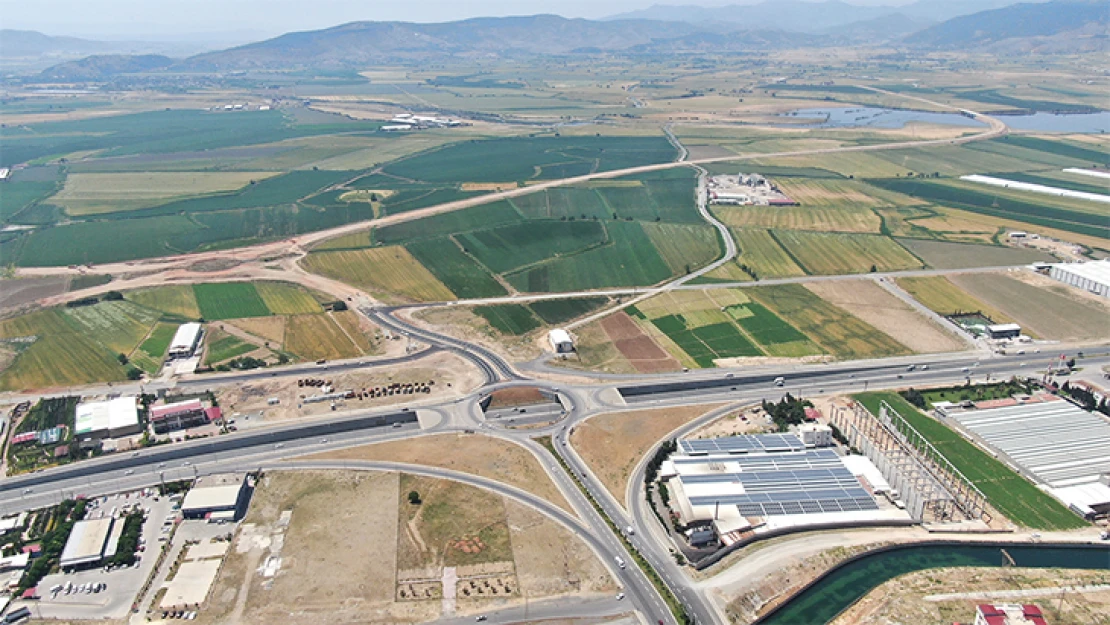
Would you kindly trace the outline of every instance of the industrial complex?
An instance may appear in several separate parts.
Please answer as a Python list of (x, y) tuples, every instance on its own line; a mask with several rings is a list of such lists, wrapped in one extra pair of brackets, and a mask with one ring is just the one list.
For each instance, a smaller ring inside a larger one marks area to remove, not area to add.
[(139, 417), (137, 399), (133, 396), (124, 396), (104, 401), (85, 402), (77, 405), (75, 434), (80, 441), (127, 436), (139, 433), (142, 428)]
[(1103, 297), (1110, 297), (1110, 259), (1080, 263), (1074, 263), (1052, 264), (1049, 270), (1050, 277), (1069, 285)]

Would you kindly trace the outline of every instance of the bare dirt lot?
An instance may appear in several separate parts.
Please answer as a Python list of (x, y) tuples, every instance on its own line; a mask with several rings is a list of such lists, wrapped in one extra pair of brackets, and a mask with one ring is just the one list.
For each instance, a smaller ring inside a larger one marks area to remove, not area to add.
[[(262, 481), (214, 589), (209, 607), (200, 611), (200, 622), (228, 624), (407, 623), (431, 621), (446, 613), (467, 614), (555, 596), (594, 596), (615, 591), (615, 585), (592, 551), (561, 526), (527, 508), (487, 492), (453, 482), (392, 473), (315, 471), (270, 473)], [(457, 600), (444, 601), (443, 581), (452, 581)], [(419, 491), (421, 502), (413, 505), (408, 499), (409, 490)]]
[[(1110, 584), (1110, 572), (1067, 569), (1036, 569), (948, 568), (915, 572), (889, 581), (875, 589), (833, 621), (833, 625), (863, 625), (897, 623), (937, 623), (970, 622), (973, 618), (975, 605), (979, 603), (1033, 603), (1041, 608), (1048, 623), (1055, 625), (1094, 625), (1110, 623), (1110, 590), (1079, 592), (1062, 592), (1053, 589), (1065, 586), (1078, 587)], [(1045, 595), (1017, 598), (994, 594), (1000, 591), (1030, 590), (1047, 589)], [(960, 597), (944, 597), (953, 593), (970, 593)]]
[(629, 478), (634, 467), (652, 446), (674, 429), (701, 415), (708, 413), (722, 404), (695, 406), (609, 413), (591, 418), (575, 428), (571, 436), (571, 442), (578, 453), (616, 499), (623, 504)]
[(687, 438), (698, 439), (724, 437), (773, 431), (774, 427), (765, 420), (765, 415), (759, 406), (753, 406), (747, 409), (731, 413), (713, 421), (692, 432)]
[[(355, 390), (379, 388), (396, 383), (426, 383), (434, 381), (428, 393), (398, 394), (340, 400), (336, 402), (336, 411), (365, 409), (394, 405), (405, 405), (462, 396), (477, 386), (479, 382), (478, 373), (462, 359), (449, 353), (438, 353), (416, 361), (408, 366), (382, 370), (352, 371), (329, 375), (328, 370), (322, 368), (310, 376), (301, 379), (317, 379), (329, 382), (336, 391)], [(258, 419), (258, 412), (262, 413), (261, 420), (268, 422), (284, 421), (331, 413), (330, 402), (304, 403), (303, 398), (322, 393), (321, 387), (298, 387), (297, 378), (286, 378), (219, 389), (217, 399), (229, 419), (237, 419), (249, 416), (252, 421)], [(279, 401), (276, 405), (269, 402), (274, 397)]]
[(600, 323), (602, 328), (618, 350), (632, 365), (638, 372), (647, 373), (674, 371), (680, 369), (680, 363), (658, 345), (638, 327), (632, 319), (623, 311), (604, 318)]
[(964, 350), (967, 346), (950, 333), (945, 331), (890, 293), (869, 279), (861, 280), (818, 282), (805, 285), (807, 289), (829, 302), (842, 308), (897, 340), (916, 352), (925, 353), (950, 352)]
[(402, 462), (451, 469), (507, 483), (544, 498), (574, 514), (573, 510), (533, 455), (526, 449), (506, 440), (475, 434), (440, 434), (362, 446), (307, 456), (306, 459), (371, 460)]

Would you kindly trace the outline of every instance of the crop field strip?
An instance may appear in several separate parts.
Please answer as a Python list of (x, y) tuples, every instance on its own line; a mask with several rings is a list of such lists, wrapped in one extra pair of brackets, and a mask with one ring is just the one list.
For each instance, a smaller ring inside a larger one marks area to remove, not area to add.
[(1090, 299), (1082, 296), (1063, 284), (1049, 283), (1034, 285), (1007, 275), (986, 274), (982, 273), (952, 276), (951, 282), (989, 305), (1002, 311), (1022, 325), (1026, 333), (1056, 340), (1103, 340), (1106, 335), (1107, 321), (1110, 317), (1110, 308), (1101, 300)]
[(1030, 528), (1048, 530), (1063, 530), (1087, 527), (1087, 523), (999, 461), (943, 424), (923, 414), (895, 393), (865, 393), (854, 396), (873, 414), (878, 414), (879, 402), (884, 400), (901, 415), (986, 496), (991, 506), (1015, 523)]
[(201, 283), (193, 286), (201, 316), (207, 321), (251, 317), (269, 316), (271, 312), (253, 284), (244, 282), (234, 283)]
[(460, 299), (467, 299), (502, 296), (508, 293), (500, 282), (472, 257), (468, 255), (448, 236), (437, 239), (424, 239), (408, 243), (404, 248), (441, 283)]
[(956, 313), (965, 313), (980, 312), (997, 323), (1011, 323), (1015, 321), (1000, 310), (981, 301), (954, 284), (945, 276), (929, 276), (927, 277), (908, 277), (896, 279), (896, 283), (910, 294), (916, 300), (931, 310), (943, 316), (952, 315)]
[(277, 172), (144, 172), (140, 173), (113, 173), (67, 174), (64, 187), (49, 199), (49, 203), (62, 207), (70, 216), (81, 216), (120, 212), (154, 207), (181, 198), (196, 196), (223, 194), (241, 189), (256, 182), (274, 176)]
[(235, 336), (229, 335), (224, 335), (207, 342), (205, 362), (206, 365), (215, 365), (251, 352), (257, 350), (258, 346), (247, 342)]
[[(301, 263), (306, 270), (353, 285), (379, 296), (386, 297), (390, 294), (417, 301), (446, 301), (455, 299), (455, 295), (426, 268), (403, 246), (393, 245), (383, 247), (314, 252), (306, 256)], [(365, 237), (367, 233), (358, 233)]]
[(323, 359), (339, 359), (356, 357), (367, 352), (361, 347), (352, 341), (347, 332), (327, 314), (306, 314), (287, 317), (284, 349), (307, 361)]
[(833, 275), (868, 272), (873, 265), (877, 271), (894, 271), (925, 268), (924, 263), (892, 239), (884, 236), (859, 234), (825, 233), (783, 230), (770, 232), (791, 257), (799, 263), (809, 275)]
[(926, 239), (896, 238), (897, 242), (932, 268), (947, 269), (1026, 265), (1036, 262), (1055, 262), (1054, 258), (1045, 252), (1028, 248), (1018, 248), (996, 245), (981, 245), (939, 241)]

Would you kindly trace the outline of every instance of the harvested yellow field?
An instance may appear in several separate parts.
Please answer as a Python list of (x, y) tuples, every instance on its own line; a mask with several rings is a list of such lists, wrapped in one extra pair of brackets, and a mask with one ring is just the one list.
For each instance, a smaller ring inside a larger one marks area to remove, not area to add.
[(474, 434), (438, 434), (350, 448), (307, 456), (303, 459), (353, 460), (371, 460), (399, 462), (444, 468), (503, 482), (539, 496), (573, 514), (574, 512), (557, 487), (547, 475), (540, 463), (527, 449), (506, 440)]
[(372, 243), (370, 239), (370, 230), (359, 231), (328, 239), (311, 248), (314, 251), (347, 250), (371, 247)]
[(806, 272), (786, 252), (768, 230), (740, 229), (730, 229), (740, 251), (737, 262), (745, 265), (752, 269), (760, 279), (803, 276)]
[(879, 233), (882, 220), (868, 207), (845, 204), (834, 207), (828, 206), (802, 206), (782, 207), (760, 206), (722, 206), (714, 207), (714, 211), (724, 223), (730, 227), (763, 228), (841, 232)]
[(814, 179), (776, 178), (774, 181), (786, 195), (804, 207), (869, 207), (883, 205), (885, 201), (863, 190), (864, 185), (855, 181), (834, 179)]
[(255, 288), (267, 307), (274, 315), (292, 315), (318, 313), (322, 311), (322, 306), (303, 288), (295, 285), (275, 282), (255, 282)]
[(373, 352), (376, 346), (368, 334), (372, 331), (371, 323), (352, 309), (338, 312), (329, 313), (332, 318), (346, 334), (360, 352), (365, 354)]
[(410, 300), (421, 301), (446, 301), (456, 299), (455, 295), (421, 264), (401, 245), (365, 249), (317, 252), (309, 254), (302, 262), (306, 270), (356, 286), (387, 299), (392, 294), (399, 294)]
[(749, 282), (753, 280), (751, 276), (742, 270), (737, 260), (733, 260), (723, 264), (710, 272), (704, 274), (704, 278), (714, 281), (733, 282)]
[(230, 319), (223, 322), (238, 328), (252, 335), (270, 342), (275, 347), (283, 346), (286, 322), (286, 316), (271, 316), (237, 319)]
[(928, 277), (910, 277), (897, 279), (896, 283), (922, 304), (931, 310), (945, 316), (959, 312), (963, 313), (980, 312), (998, 323), (1011, 323), (1015, 321), (999, 309), (983, 302), (954, 284), (943, 276), (930, 276)]
[(461, 184), (460, 190), (466, 192), (491, 192), (515, 189), (519, 187), (518, 183), (514, 182), (489, 183), (471, 182), (465, 182)]
[(363, 350), (357, 348), (343, 330), (327, 314), (307, 314), (301, 315), (289, 316), (287, 320), (284, 349), (306, 360), (354, 358), (363, 354)]
[(836, 275), (868, 272), (873, 268), (877, 271), (891, 271), (924, 268), (924, 264), (891, 238), (877, 235), (830, 233), (782, 230), (773, 232), (774, 238), (812, 275)]
[(176, 199), (228, 192), (247, 186), (252, 182), (275, 176), (277, 172), (143, 172), (139, 173), (78, 173), (67, 175), (64, 187), (48, 201), (62, 207), (71, 215), (89, 215), (153, 207)]
[(192, 285), (173, 285), (139, 290), (126, 293), (125, 299), (145, 307), (191, 319), (197, 319), (201, 316)]
[(894, 338), (917, 353), (933, 353), (958, 351), (968, 348), (958, 338), (943, 329), (871, 280), (863, 279), (849, 281), (808, 283), (806, 288), (828, 302), (832, 303)]
[(669, 433), (682, 425), (723, 405), (724, 404), (707, 405), (608, 413), (591, 418), (576, 427), (571, 436), (571, 442), (578, 453), (617, 501), (624, 505), (628, 481), (635, 466), (649, 450)]

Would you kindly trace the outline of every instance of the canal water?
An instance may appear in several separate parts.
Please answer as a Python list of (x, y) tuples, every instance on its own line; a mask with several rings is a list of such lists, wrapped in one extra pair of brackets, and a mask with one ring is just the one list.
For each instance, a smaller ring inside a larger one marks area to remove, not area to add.
[[(985, 124), (956, 113), (941, 113), (868, 107), (843, 108), (839, 107), (801, 109), (782, 114), (781, 116), (813, 121), (805, 124), (783, 124), (782, 127), (837, 128), (868, 127), (873, 128), (901, 128), (908, 122), (919, 122), (980, 128), (986, 128)], [(1095, 113), (1065, 113), (1059, 114), (1043, 112), (1017, 115), (996, 115), (996, 117), (1014, 129), (1050, 132), (1097, 133), (1110, 131), (1110, 112), (1103, 111)]]
[(1003, 548), (1017, 567), (1092, 569), (1110, 569), (1110, 546), (1090, 545), (1032, 545), (933, 544), (899, 547), (866, 555), (833, 570), (758, 622), (758, 625), (820, 625), (828, 622), (880, 584), (901, 575), (924, 569), (947, 567), (1000, 567), (1006, 561)]

